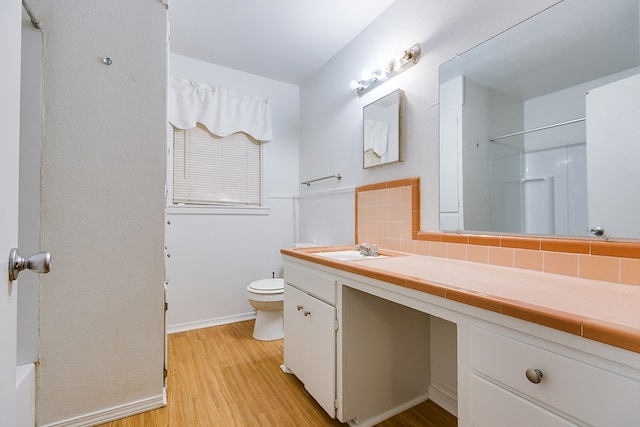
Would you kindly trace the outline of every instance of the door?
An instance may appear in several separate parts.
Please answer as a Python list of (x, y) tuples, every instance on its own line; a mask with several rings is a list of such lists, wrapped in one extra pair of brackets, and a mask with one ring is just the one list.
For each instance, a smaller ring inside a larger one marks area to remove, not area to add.
[(15, 282), (11, 282), (8, 277), (8, 262), (10, 249), (18, 245), (18, 182), (20, 87), (21, 42), (21, 4), (17, 1), (2, 1), (0, 8), (0, 56), (2, 63), (0, 71), (0, 152), (2, 163), (0, 170), (0, 200), (2, 204), (0, 212), (0, 426), (12, 426), (16, 424), (15, 395), (16, 340), (17, 332), (16, 325), (17, 303)]
[(640, 127), (637, 122), (640, 115), (640, 74), (632, 76), (589, 91), (586, 100), (588, 211), (588, 228), (601, 227), (606, 235), (613, 237), (640, 238), (640, 199), (637, 195), (637, 185), (640, 181), (640, 169), (637, 162), (640, 157)]

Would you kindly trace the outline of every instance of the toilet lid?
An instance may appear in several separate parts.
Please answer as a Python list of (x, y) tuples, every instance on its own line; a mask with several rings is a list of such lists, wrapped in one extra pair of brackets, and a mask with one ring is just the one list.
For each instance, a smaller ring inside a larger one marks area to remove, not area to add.
[(254, 281), (249, 284), (248, 288), (252, 290), (265, 292), (272, 292), (274, 293), (279, 291), (283, 291), (284, 287), (284, 280), (281, 278), (276, 278), (272, 279), (266, 279)]

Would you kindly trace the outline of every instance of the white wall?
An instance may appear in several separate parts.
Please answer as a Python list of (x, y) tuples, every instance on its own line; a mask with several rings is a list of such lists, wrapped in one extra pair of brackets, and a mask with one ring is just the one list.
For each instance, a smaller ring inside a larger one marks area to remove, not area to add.
[[(630, 69), (577, 85), (558, 91), (524, 101), (524, 129), (530, 129), (579, 118), (585, 118), (586, 94), (589, 90), (603, 85), (639, 73), (640, 68), (636, 67)], [(567, 125), (525, 135), (525, 151), (531, 151), (584, 143), (586, 139), (584, 122)]]
[[(164, 342), (164, 288), (163, 219), (165, 177), (166, 67), (166, 6), (155, 0), (95, 2), (76, 0), (44, 0), (34, 4), (43, 23), (43, 104), (41, 200), (41, 247), (52, 252), (52, 271), (40, 279), (40, 363), (38, 367), (37, 425), (91, 425), (107, 417), (162, 405)], [(109, 56), (114, 63), (110, 66), (104, 65), (100, 59)]]
[(299, 87), (178, 55), (172, 53), (170, 67), (172, 78), (184, 78), (230, 89), (245, 94), (271, 100), (274, 139), (263, 144), (263, 190), (265, 209), (201, 209), (170, 206), (172, 200), (168, 200), (167, 218), (171, 224), (166, 227), (167, 245), (170, 256), (167, 262), (169, 310), (167, 314), (167, 323), (170, 332), (214, 325), (253, 317), (254, 313), (246, 298), (246, 286), (252, 281), (271, 277), (273, 271), (277, 277), (282, 277), (282, 259), (278, 249), (290, 246), (296, 240), (297, 220), (298, 164), (300, 122), (299, 117)]
[[(335, 179), (312, 183), (312, 187), (323, 187), (328, 189), (303, 194), (299, 196), (299, 241), (308, 243), (324, 245), (339, 244), (348, 244), (355, 243), (355, 187), (340, 187), (340, 182)], [(303, 179), (314, 179), (308, 177)]]
[[(350, 192), (355, 186), (416, 176), (420, 177), (421, 209), (421, 230), (439, 230), (439, 155), (438, 151), (439, 115), (439, 87), (438, 68), (440, 64), (556, 2), (552, 0), (535, 2), (500, 0), (449, 2), (434, 0), (397, 0), (392, 6), (340, 52), (311, 79), (301, 87), (301, 108), (302, 136), (300, 148), (300, 177), (302, 181), (337, 173), (343, 176), (341, 181), (332, 180), (322, 181), (300, 189), (300, 240), (316, 239), (323, 244), (353, 244), (355, 199)], [(405, 91), (405, 162), (362, 170), (362, 107), (398, 88)], [(421, 45), (422, 57), (416, 66), (360, 97), (349, 89), (349, 81), (357, 77), (363, 68), (372, 68), (392, 57), (397, 50), (408, 47), (417, 42)], [(431, 371), (450, 372), (451, 360), (455, 360), (455, 342), (444, 343), (440, 341), (431, 343), (432, 347), (441, 346), (432, 354)], [(455, 379), (446, 374), (438, 377), (441, 387), (455, 389)], [(431, 336), (451, 336), (450, 329), (436, 327)]]
[[(269, 215), (244, 216), (228, 215), (180, 215), (171, 207), (167, 212), (171, 224), (167, 228), (169, 299), (168, 325), (171, 331), (206, 326), (247, 318), (252, 312), (245, 296), (245, 287), (250, 281), (281, 273), (281, 260), (278, 249), (295, 241), (328, 244), (353, 244), (355, 232), (354, 186), (370, 183), (415, 176), (422, 177), (422, 229), (438, 229), (438, 64), (505, 29), (540, 9), (525, 4), (515, 7), (505, 0), (494, 0), (490, 6), (505, 9), (499, 18), (479, 5), (454, 5), (433, 1), (399, 0), (301, 88), (178, 55), (171, 55), (171, 75), (229, 88), (244, 93), (271, 99), (273, 103), (275, 139), (265, 144), (264, 173), (266, 202), (270, 209)], [(405, 90), (405, 162), (362, 170), (362, 107), (398, 88)], [(400, 48), (410, 47), (415, 41), (421, 44), (423, 56), (418, 65), (360, 98), (349, 87), (349, 81), (358, 76), (361, 70), (387, 60)], [(322, 177), (341, 172), (342, 180), (331, 179), (314, 183), (309, 187), (300, 185), (301, 181)], [(299, 209), (294, 198), (299, 191)]]
[[(302, 181), (341, 172), (342, 182), (324, 181), (300, 190), (303, 194), (415, 176), (421, 177), (421, 230), (435, 230), (439, 228), (438, 185), (438, 92), (439, 88), (438, 67), (442, 63), (554, 3), (554, 0), (535, 2), (496, 0), (477, 2), (445, 2), (434, 0), (398, 0), (340, 52), (313, 77), (301, 87), (301, 105), (302, 133), (300, 153), (300, 176)], [(405, 162), (362, 170), (362, 107), (397, 88), (403, 89), (406, 95), (405, 114)], [(372, 68), (392, 57), (398, 49), (407, 48), (417, 42), (421, 45), (422, 57), (416, 66), (360, 97), (349, 86), (349, 81), (357, 77), (363, 68)], [(340, 206), (329, 199), (323, 204), (312, 199), (300, 198), (300, 213), (307, 211), (303, 205), (309, 200), (313, 200), (317, 207), (313, 212), (313, 219), (301, 217), (301, 237), (321, 234), (319, 230), (343, 229), (344, 217), (333, 212), (353, 212), (353, 209)], [(326, 235), (323, 243), (352, 243), (354, 232)]]

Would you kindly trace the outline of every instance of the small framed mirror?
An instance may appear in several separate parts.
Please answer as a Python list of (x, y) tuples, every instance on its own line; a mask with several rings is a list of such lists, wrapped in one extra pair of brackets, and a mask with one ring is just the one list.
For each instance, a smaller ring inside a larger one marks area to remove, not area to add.
[(402, 117), (403, 91), (399, 89), (363, 107), (363, 169), (402, 161), (403, 145)]

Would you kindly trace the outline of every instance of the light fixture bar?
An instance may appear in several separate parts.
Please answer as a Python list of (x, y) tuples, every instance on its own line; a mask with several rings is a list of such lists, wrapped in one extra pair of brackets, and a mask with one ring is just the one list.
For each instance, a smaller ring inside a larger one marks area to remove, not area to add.
[(386, 65), (371, 72), (364, 70), (360, 80), (352, 80), (350, 84), (351, 88), (356, 90), (357, 94), (361, 96), (365, 93), (396, 75), (401, 73), (410, 68), (418, 62), (420, 55), (420, 48), (417, 43), (408, 49), (404, 50), (399, 58), (391, 59)]

